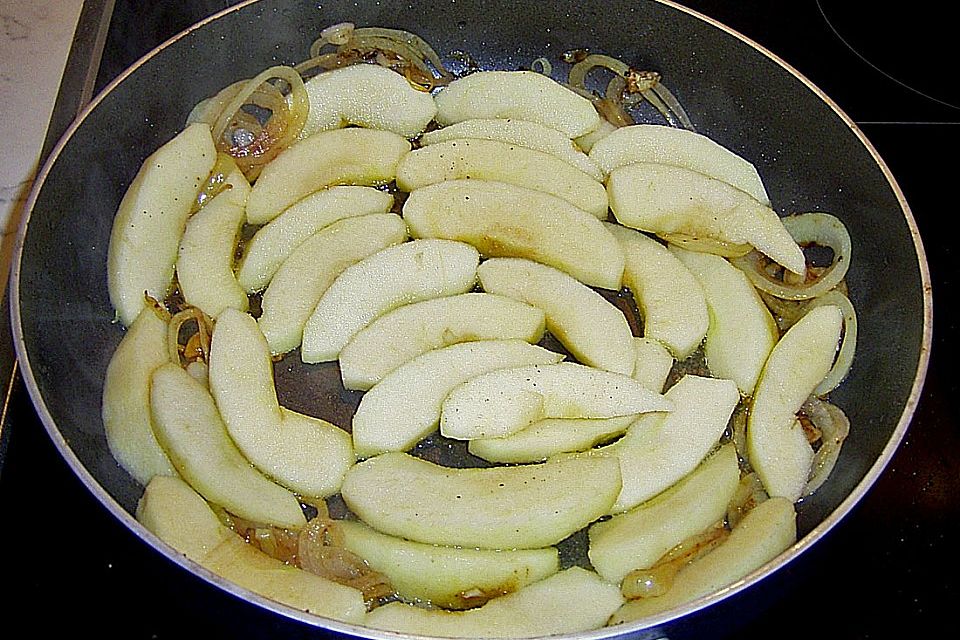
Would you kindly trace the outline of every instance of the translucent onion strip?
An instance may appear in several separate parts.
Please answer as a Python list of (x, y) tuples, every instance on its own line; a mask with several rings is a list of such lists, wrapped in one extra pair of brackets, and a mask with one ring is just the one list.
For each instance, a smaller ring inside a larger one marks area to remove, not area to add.
[(838, 407), (817, 398), (811, 398), (804, 404), (802, 411), (821, 433), (821, 444), (814, 457), (808, 481), (803, 491), (803, 496), (808, 496), (814, 493), (828, 478), (838, 460), (842, 445), (849, 433), (850, 423), (844, 412)]
[(833, 215), (821, 212), (813, 212), (789, 216), (782, 219), (784, 225), (796, 242), (801, 246), (817, 245), (832, 248), (834, 256), (832, 264), (824, 270), (808, 269), (808, 280), (800, 283), (785, 282), (780, 276), (783, 271), (772, 264), (758, 252), (754, 251), (732, 261), (736, 266), (743, 270), (757, 288), (773, 296), (788, 300), (808, 300), (823, 294), (837, 286), (844, 278), (849, 267), (852, 247), (850, 235), (843, 223)]
[(824, 379), (814, 390), (813, 394), (818, 397), (827, 394), (838, 386), (848, 374), (852, 365), (857, 343), (858, 325), (856, 312), (853, 305), (847, 296), (837, 290), (833, 290), (810, 302), (807, 311), (821, 305), (835, 305), (839, 307), (843, 315), (843, 334), (840, 348), (833, 366), (831, 370)]

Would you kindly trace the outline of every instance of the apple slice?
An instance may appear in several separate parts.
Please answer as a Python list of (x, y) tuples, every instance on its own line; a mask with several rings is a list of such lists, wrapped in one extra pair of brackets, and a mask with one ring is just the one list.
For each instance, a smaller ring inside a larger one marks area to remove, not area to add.
[(607, 512), (612, 505), (621, 486), (619, 466), (610, 458), (568, 458), (535, 465), (456, 469), (439, 466), (403, 453), (387, 453), (356, 464), (347, 474), (341, 492), (348, 507), (363, 521), (381, 532), (428, 544), (496, 549), (535, 549), (555, 544)]
[(562, 359), (561, 355), (520, 340), (482, 340), (457, 344), (427, 352), (403, 364), (387, 375), (363, 396), (353, 418), (352, 427), (354, 446), (358, 456), (365, 457), (389, 451), (405, 451), (410, 449), (420, 440), (435, 430), (440, 419), (443, 400), (455, 386), (478, 375), (504, 367), (556, 363)]
[(237, 273), (238, 282), (250, 293), (264, 289), (269, 283), (274, 274), (295, 248), (318, 231), (343, 218), (389, 212), (395, 199), (390, 194), (371, 187), (357, 186), (335, 186), (309, 195), (291, 206), (256, 232), (246, 245)]
[(366, 617), (364, 625), (408, 636), (462, 638), (500, 638), (543, 637), (556, 634), (570, 634), (602, 627), (623, 602), (618, 588), (602, 580), (595, 573), (579, 567), (571, 567), (550, 577), (530, 585), (514, 593), (492, 600), (479, 608), (460, 612), (427, 609), (404, 603), (394, 602), (373, 610)]
[(440, 124), (447, 125), (478, 118), (498, 118), (528, 120), (560, 131), (570, 138), (581, 136), (600, 126), (600, 117), (590, 101), (546, 76), (532, 71), (483, 71), (470, 74), (456, 80), (439, 92), (435, 97), (438, 112), (436, 118)]
[(343, 534), (345, 548), (363, 559), (376, 571), (385, 575), (401, 597), (409, 601), (426, 602), (436, 606), (455, 609), (471, 609), (492, 598), (514, 592), (527, 585), (556, 573), (559, 568), (559, 552), (554, 548), (523, 550), (492, 550), (437, 546), (413, 542), (380, 533), (361, 523), (343, 520), (335, 524), (336, 529)]
[(672, 410), (672, 403), (628, 376), (573, 363), (559, 363), (547, 365), (532, 365), (498, 370), (474, 377), (453, 389), (443, 402), (440, 426), (441, 435), (464, 440), (508, 436), (542, 418), (608, 418)]
[(747, 425), (747, 440), (749, 460), (770, 495), (785, 497), (792, 501), (799, 499), (807, 482), (814, 454), (796, 417), (801, 406), (830, 370), (836, 355), (843, 323), (841, 310), (832, 304), (812, 309), (787, 331), (773, 349), (763, 369), (756, 390)]
[(654, 338), (668, 347), (677, 359), (683, 360), (699, 347), (709, 327), (709, 315), (703, 289), (689, 270), (661, 244), (634, 230), (605, 222), (608, 229), (621, 245), (626, 257), (623, 284), (631, 290), (643, 319), (643, 330), (645, 337)]
[(176, 471), (166, 453), (157, 441), (153, 431), (150, 403), (150, 376), (156, 368), (170, 361), (167, 340), (168, 325), (152, 308), (146, 307), (132, 324), (114, 352), (107, 367), (102, 398), (102, 416), (108, 447), (115, 460), (143, 486), (155, 475), (177, 475)]
[(319, 131), (339, 128), (348, 125), (352, 125), (389, 131), (410, 138), (420, 134), (436, 114), (436, 106), (430, 93), (415, 89), (402, 75), (377, 64), (356, 64), (316, 75), (305, 83), (309, 104), (309, 113), (300, 137), (309, 136)]
[(151, 406), (153, 410), (156, 436), (182, 476), (204, 498), (234, 514), (255, 522), (297, 530), (307, 523), (298, 500), (292, 493), (263, 476), (245, 459), (229, 437), (214, 401), (207, 388), (178, 365), (168, 362), (153, 373), (151, 387)]
[(209, 369), (209, 385), (230, 436), (247, 459), (268, 476), (287, 488), (308, 497), (323, 497), (337, 493), (347, 468), (355, 461), (349, 434), (328, 422), (282, 409), (278, 402), (273, 379), (273, 367), (269, 347), (255, 320), (247, 314), (228, 308), (216, 319), (211, 346)]
[(411, 152), (404, 157), (397, 170), (397, 185), (401, 190), (410, 191), (442, 181), (469, 178), (507, 183), (552, 194), (601, 219), (606, 219), (608, 212), (607, 194), (603, 184), (587, 174), (550, 154), (495, 140), (459, 139), (434, 144)]
[(366, 608), (362, 593), (356, 589), (338, 584), (270, 557), (249, 544), (221, 523), (217, 516), (201, 497), (182, 480), (157, 476), (147, 487), (137, 507), (137, 519), (149, 530), (178, 551), (218, 576), (264, 597), (313, 614), (347, 622), (363, 623)]
[(146, 159), (124, 195), (113, 223), (108, 249), (107, 268), (109, 296), (121, 322), (129, 327), (145, 305), (145, 293), (158, 300), (165, 298), (172, 283), (179, 245), (187, 219), (217, 159), (217, 154), (208, 125), (198, 123), (189, 126)]
[(609, 174), (607, 185), (611, 207), (618, 221), (626, 226), (658, 234), (679, 234), (696, 237), (704, 237), (735, 244), (749, 244), (795, 274), (805, 275), (805, 259), (801, 250), (784, 226), (776, 212), (744, 192), (726, 183), (688, 169), (664, 164), (636, 163), (617, 168)]
[(791, 501), (781, 498), (770, 498), (752, 509), (733, 530), (730, 535), (719, 547), (681, 569), (675, 578), (672, 587), (663, 596), (634, 600), (627, 603), (610, 619), (610, 624), (618, 624), (637, 620), (658, 614), (717, 592), (736, 583), (775, 558), (796, 542), (796, 515)]
[(535, 343), (542, 338), (545, 328), (544, 313), (537, 308), (509, 298), (488, 293), (466, 293), (405, 305), (385, 314), (363, 329), (342, 349), (339, 357), (340, 371), (345, 389), (368, 390), (399, 366), (428, 351), (463, 342), (482, 340), (500, 340), (517, 339)]
[(320, 298), (303, 331), (301, 358), (306, 364), (336, 360), (343, 347), (361, 330), (381, 315), (402, 305), (433, 298), (464, 293), (476, 284), (479, 255), (476, 249), (462, 242), (430, 239), (412, 241), (384, 249), (344, 269)]
[(600, 125), (595, 129), (582, 136), (576, 137), (574, 141), (578, 148), (587, 153), (589, 153), (596, 144), (618, 128), (617, 126), (602, 118)]
[(722, 257), (706, 253), (691, 252), (672, 246), (671, 251), (694, 275), (704, 291), (710, 317), (710, 323), (704, 347), (706, 362), (711, 372), (718, 377), (732, 379), (745, 396), (752, 395), (763, 366), (779, 337), (778, 328), (770, 312), (745, 274)]
[(534, 122), (516, 119), (482, 118), (464, 121), (432, 131), (428, 131), (421, 136), (421, 144), (425, 146), (464, 138), (494, 140), (550, 154), (581, 170), (596, 180), (603, 181), (605, 174), (567, 136), (559, 131)]
[(690, 474), (659, 496), (609, 520), (596, 523), (589, 530), (589, 558), (596, 571), (608, 581), (618, 585), (631, 570), (649, 568), (675, 546), (724, 519), (728, 505), (739, 484), (739, 465), (735, 445), (727, 444), (714, 453)]
[(686, 129), (654, 124), (639, 124), (616, 129), (590, 149), (590, 159), (608, 174), (618, 167), (639, 162), (668, 164), (685, 168), (727, 183), (747, 193), (754, 199), (767, 206), (770, 202), (756, 167), (745, 159), (724, 147), (709, 137)]
[(178, 283), (185, 302), (198, 308), (211, 317), (216, 317), (226, 306), (246, 312), (249, 303), (246, 293), (237, 281), (233, 268), (237, 244), (245, 217), (245, 204), (250, 191), (250, 185), (233, 160), (229, 159), (227, 171), (223, 183), (223, 190), (210, 200), (188, 220), (181, 240), (176, 268)]
[(651, 338), (641, 337), (634, 337), (634, 345), (636, 353), (636, 359), (633, 377), (650, 390), (661, 393), (674, 363), (674, 358), (661, 342)]
[(673, 403), (674, 411), (666, 414), (652, 414), (641, 416), (628, 430), (625, 436), (613, 444), (576, 455), (583, 457), (611, 457), (620, 461), (623, 488), (611, 513), (626, 511), (650, 499), (671, 486), (696, 468), (719, 441), (740, 398), (736, 384), (729, 380), (686, 375), (666, 392), (665, 397)]
[(299, 245), (278, 269), (262, 297), (259, 325), (273, 354), (283, 354), (299, 346), (302, 340), (304, 328), (321, 297), (344, 269), (371, 255), (388, 247), (402, 243), (407, 239), (406, 226), (400, 217), (394, 214), (379, 213), (345, 218), (326, 227)]
[(336, 185), (384, 185), (394, 180), (400, 159), (410, 150), (411, 145), (405, 138), (392, 132), (358, 128), (346, 128), (317, 133), (295, 143), (264, 167), (251, 192), (247, 205), (247, 219), (250, 224), (264, 224), (304, 197), (322, 189)]
[(620, 288), (623, 265), (623, 255), (616, 241), (597, 218), (552, 195), (504, 183), (476, 180), (452, 180), (421, 188), (410, 194), (403, 208), (403, 215), (414, 237), (458, 240), (472, 244), (486, 257), (521, 257), (552, 266), (569, 274), (588, 285), (616, 290)]
[(478, 270), (481, 285), (485, 291), (510, 297), (542, 309), (545, 315), (547, 329), (580, 361), (588, 365), (631, 376), (635, 363), (632, 332), (623, 313), (601, 295), (562, 271), (524, 259), (496, 258), (485, 261)]

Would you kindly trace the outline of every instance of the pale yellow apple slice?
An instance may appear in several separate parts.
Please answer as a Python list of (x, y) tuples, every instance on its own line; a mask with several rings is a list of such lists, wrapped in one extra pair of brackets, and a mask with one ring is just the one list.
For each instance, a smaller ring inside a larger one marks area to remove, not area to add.
[(179, 245), (187, 219), (217, 159), (217, 154), (208, 125), (198, 124), (191, 125), (148, 157), (144, 162), (123, 197), (114, 220), (108, 248), (107, 267), (109, 297), (121, 322), (129, 327), (145, 305), (145, 293), (158, 300), (165, 298), (172, 283)]
[(617, 129), (593, 146), (589, 152), (591, 160), (607, 173), (621, 166), (638, 162), (657, 163), (679, 166), (727, 183), (747, 193), (756, 200), (769, 207), (770, 202), (756, 167), (748, 161), (706, 136), (686, 129), (654, 124), (638, 124)]
[(747, 433), (748, 457), (770, 496), (781, 496), (795, 502), (801, 495), (809, 474), (814, 454), (796, 417), (800, 407), (830, 370), (836, 356), (843, 323), (841, 310), (832, 304), (813, 308), (787, 331), (770, 353), (759, 380), (748, 420)]
[(796, 515), (791, 501), (781, 498), (769, 498), (750, 511), (719, 547), (681, 569), (675, 578), (672, 587), (663, 596), (634, 600), (627, 603), (610, 619), (610, 625), (634, 621), (661, 613), (717, 592), (722, 589), (734, 585), (788, 549), (796, 540)]
[(584, 135), (575, 138), (574, 143), (584, 152), (589, 153), (596, 144), (618, 128), (617, 126), (602, 118), (599, 126), (592, 131)]
[(623, 313), (598, 293), (560, 270), (524, 259), (506, 258), (494, 258), (484, 262), (477, 270), (480, 282), (485, 291), (510, 297), (542, 309), (545, 315), (547, 328), (581, 363), (626, 375), (632, 375), (635, 364), (632, 332)]
[(609, 520), (596, 523), (589, 530), (589, 558), (596, 571), (608, 581), (618, 585), (631, 570), (649, 568), (675, 546), (724, 519), (728, 505), (739, 484), (739, 465), (735, 445), (727, 444), (711, 455), (690, 474), (666, 491), (646, 502)]
[(179, 552), (215, 574), (257, 594), (300, 610), (333, 619), (355, 623), (363, 623), (366, 608), (362, 593), (356, 589), (338, 584), (270, 557), (246, 542), (220, 522), (217, 516), (201, 497), (182, 480), (157, 476), (148, 486), (137, 507), (137, 518), (145, 527)]
[(571, 567), (548, 578), (530, 585), (514, 593), (495, 599), (476, 609), (458, 612), (431, 610), (399, 602), (391, 603), (373, 610), (367, 615), (364, 625), (406, 635), (456, 638), (543, 637), (549, 635), (581, 632), (602, 627), (612, 613), (616, 612), (623, 602), (618, 588), (602, 580), (595, 573), (579, 567)]
[(216, 317), (226, 306), (246, 312), (249, 303), (246, 293), (237, 281), (233, 268), (237, 244), (245, 217), (245, 204), (250, 191), (250, 184), (231, 159), (231, 168), (224, 178), (222, 191), (210, 200), (188, 220), (181, 240), (176, 266), (177, 280), (185, 302), (198, 308), (211, 317)]
[(307, 524), (298, 500), (292, 493), (265, 477), (246, 460), (230, 439), (214, 401), (207, 388), (177, 364), (167, 363), (153, 373), (151, 385), (151, 401), (157, 438), (184, 479), (207, 500), (224, 508), (229, 512), (254, 522), (292, 529), (297, 529)]
[(423, 543), (491, 549), (529, 549), (546, 547), (557, 543), (607, 512), (614, 502), (621, 485), (619, 465), (610, 458), (568, 458), (534, 465), (456, 469), (439, 466), (404, 453), (387, 453), (356, 464), (346, 475), (341, 493), (349, 508), (367, 524), (384, 533)]
[(256, 232), (246, 244), (243, 256), (237, 270), (237, 280), (250, 293), (264, 289), (269, 283), (275, 272), (297, 246), (325, 227), (344, 218), (391, 211), (394, 199), (392, 195), (378, 189), (362, 186), (335, 186), (312, 194), (295, 203)]
[(763, 366), (779, 337), (778, 328), (770, 312), (745, 274), (721, 256), (689, 251), (671, 246), (671, 251), (694, 275), (703, 289), (710, 315), (710, 324), (706, 337), (704, 348), (706, 363), (711, 372), (718, 377), (732, 379), (745, 396), (752, 395)]
[(247, 205), (247, 221), (252, 224), (264, 224), (304, 197), (322, 189), (336, 185), (364, 185), (369, 186), (386, 184), (394, 180), (400, 159), (410, 150), (410, 144), (404, 137), (392, 132), (360, 128), (347, 128), (320, 132), (298, 141), (265, 166), (252, 189)]
[(394, 214), (377, 213), (363, 216), (344, 218), (324, 228), (297, 246), (276, 272), (262, 296), (259, 324), (273, 354), (285, 353), (301, 345), (304, 328), (320, 299), (333, 282), (346, 268), (383, 249), (404, 242), (407, 238), (406, 226), (400, 217)]
[(101, 409), (107, 444), (115, 460), (143, 486), (155, 475), (177, 475), (176, 471), (166, 453), (157, 441), (153, 431), (150, 403), (150, 376), (156, 368), (170, 361), (167, 340), (168, 324), (151, 308), (144, 308), (125, 334), (108, 364), (104, 384)]
[(709, 315), (703, 289), (689, 270), (661, 244), (632, 229), (605, 222), (608, 229), (621, 245), (626, 258), (623, 280), (625, 286), (631, 290), (643, 319), (643, 332), (645, 337), (654, 338), (668, 347), (678, 360), (685, 359), (700, 345), (709, 327)]
[(435, 97), (438, 110), (436, 118), (440, 124), (447, 125), (478, 118), (499, 118), (529, 120), (560, 131), (571, 138), (582, 136), (600, 125), (600, 117), (590, 101), (546, 76), (532, 71), (484, 71), (470, 74), (456, 80), (439, 92)]
[(544, 461), (555, 454), (583, 451), (623, 434), (637, 417), (629, 416), (600, 419), (586, 419), (566, 418), (538, 420), (526, 427), (508, 436), (502, 437), (474, 439), (469, 441), (468, 449), (471, 454), (491, 462), (512, 464)]
[(403, 215), (414, 237), (458, 240), (472, 244), (486, 257), (521, 257), (552, 266), (569, 274), (588, 285), (616, 290), (620, 288), (623, 265), (623, 254), (617, 242), (597, 218), (552, 195), (509, 184), (478, 180), (451, 180), (419, 189), (411, 194), (404, 205)]
[(425, 146), (464, 138), (494, 140), (551, 154), (586, 173), (598, 181), (602, 181), (605, 174), (564, 133), (531, 121), (516, 119), (487, 118), (468, 120), (427, 132), (421, 136), (421, 143)]
[(559, 568), (559, 554), (556, 548), (521, 550), (491, 550), (440, 546), (418, 543), (380, 533), (361, 523), (343, 520), (334, 525), (343, 535), (345, 548), (365, 560), (372, 569), (385, 575), (400, 596), (409, 601), (426, 602), (436, 606), (455, 609), (469, 609), (477, 606), (492, 598), (514, 592), (533, 582), (543, 579), (557, 572)]
[(612, 457), (620, 462), (623, 481), (623, 488), (612, 510), (613, 514), (626, 511), (650, 499), (671, 486), (696, 468), (711, 450), (717, 445), (740, 398), (736, 384), (729, 380), (686, 375), (666, 392), (665, 397), (673, 403), (674, 409), (671, 413), (643, 415), (629, 428), (625, 436), (613, 444), (576, 455), (584, 457)]
[(557, 363), (562, 359), (561, 355), (520, 340), (481, 340), (461, 343), (426, 352), (396, 368), (364, 395), (355, 413), (352, 424), (354, 446), (358, 456), (365, 457), (389, 451), (405, 451), (410, 449), (420, 440), (435, 430), (440, 420), (442, 403), (451, 390), (459, 384), (478, 375), (501, 368), (535, 364)]
[(421, 133), (436, 114), (436, 106), (430, 93), (415, 89), (402, 75), (377, 64), (357, 64), (351, 66), (332, 70), (316, 75), (305, 83), (309, 104), (309, 113), (300, 137), (305, 137), (320, 131), (351, 125), (390, 131), (410, 139)]
[(474, 377), (453, 389), (443, 402), (440, 425), (441, 434), (450, 438), (466, 440), (501, 437), (515, 433), (536, 420), (547, 418), (612, 418), (651, 412), (672, 411), (673, 403), (628, 376), (575, 363), (558, 363), (549, 365), (537, 365), (500, 369)]
[(674, 363), (674, 358), (666, 347), (657, 340), (646, 337), (634, 337), (634, 344), (636, 355), (636, 359), (633, 377), (650, 390), (661, 393)]
[(273, 377), (273, 367), (269, 347), (255, 320), (247, 314), (228, 308), (217, 318), (212, 339), (209, 368), (209, 385), (230, 436), (247, 459), (268, 476), (285, 487), (306, 496), (323, 497), (337, 493), (347, 468), (355, 461), (349, 434), (328, 422), (282, 409), (278, 402)]
[(432, 299), (402, 306), (385, 314), (357, 333), (340, 352), (339, 361), (342, 381), (346, 389), (368, 390), (399, 366), (428, 351), (458, 343), (480, 340), (502, 340), (517, 339), (533, 343), (542, 339), (545, 328), (544, 314), (540, 309), (507, 297), (485, 293), (466, 293), (458, 295)]
[(805, 258), (800, 248), (786, 229), (775, 211), (739, 189), (695, 171), (670, 165), (651, 163), (635, 163), (619, 167), (610, 173), (607, 184), (611, 207), (618, 221), (626, 226), (658, 234), (680, 234), (695, 237), (703, 237), (735, 244), (749, 244), (789, 270), (800, 275), (805, 274)]
[(468, 244), (447, 240), (428, 239), (412, 241), (384, 249), (344, 269), (319, 299), (303, 330), (301, 357), (304, 362), (313, 363), (336, 360), (343, 347), (361, 330), (378, 317), (402, 305), (433, 298), (464, 293), (475, 285), (479, 255), (476, 249)]
[(603, 184), (589, 175), (550, 154), (495, 140), (471, 139), (459, 139), (434, 144), (411, 152), (402, 159), (397, 171), (397, 186), (404, 191), (410, 191), (442, 181), (469, 178), (507, 183), (552, 194), (601, 219), (606, 219), (608, 212), (607, 194)]

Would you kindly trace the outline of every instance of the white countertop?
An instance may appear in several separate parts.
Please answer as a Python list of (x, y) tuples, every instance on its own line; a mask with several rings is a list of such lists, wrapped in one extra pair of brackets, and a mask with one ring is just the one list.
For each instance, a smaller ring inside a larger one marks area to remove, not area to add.
[(0, 0), (0, 115), (0, 215), (0, 227), (3, 231), (0, 259), (0, 274), (5, 284), (14, 237), (23, 206), (32, 182), (82, 5), (82, 0)]

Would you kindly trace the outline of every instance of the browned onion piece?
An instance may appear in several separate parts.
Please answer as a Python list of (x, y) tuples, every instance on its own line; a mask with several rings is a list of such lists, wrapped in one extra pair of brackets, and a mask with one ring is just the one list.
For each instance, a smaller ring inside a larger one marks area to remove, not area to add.
[(804, 404), (802, 411), (818, 429), (821, 433), (821, 443), (814, 457), (808, 481), (803, 492), (803, 496), (809, 496), (819, 489), (828, 478), (836, 463), (840, 453), (842, 445), (849, 433), (850, 423), (844, 412), (838, 407), (828, 402), (812, 397)]
[(769, 498), (759, 477), (754, 471), (742, 476), (736, 490), (727, 507), (727, 524), (732, 530), (742, 520), (745, 515), (759, 504)]
[(442, 84), (446, 84), (454, 79), (454, 75), (447, 69), (434, 49), (423, 39), (419, 36), (410, 32), (402, 30), (376, 27), (367, 27), (354, 30), (353, 38), (377, 37), (401, 43), (414, 52), (416, 60), (428, 62), (439, 76)]
[(660, 596), (669, 590), (676, 575), (683, 566), (713, 550), (729, 536), (729, 530), (725, 528), (721, 522), (703, 532), (686, 539), (669, 551), (650, 568), (631, 571), (623, 580), (621, 584), (622, 595), (629, 600)]
[[(212, 326), (212, 320), (198, 308), (189, 306), (173, 315), (168, 324), (167, 336), (168, 352), (171, 361), (186, 368), (193, 361), (209, 362), (209, 355)], [(195, 323), (196, 330), (184, 338), (182, 328), (190, 322)]]

